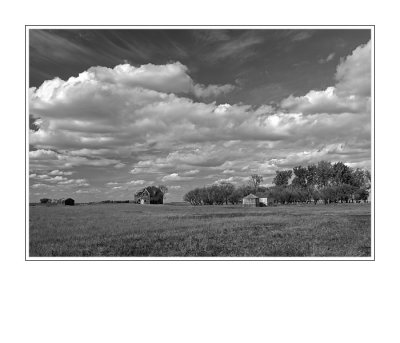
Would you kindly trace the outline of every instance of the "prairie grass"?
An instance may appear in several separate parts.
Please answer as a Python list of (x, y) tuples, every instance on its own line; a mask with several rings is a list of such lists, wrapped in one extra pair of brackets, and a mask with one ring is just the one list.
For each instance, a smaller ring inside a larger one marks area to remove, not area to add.
[(31, 206), (29, 217), (29, 253), (30, 257), (43, 256), (68, 256), (72, 257), (89, 256), (171, 256), (194, 257), (198, 256), (239, 257), (259, 257), (268, 256), (281, 257), (314, 256), (322, 257), (335, 256), (351, 257), (371, 256), (371, 208), (369, 204), (305, 205), (293, 205), (258, 208), (246, 208), (238, 206), (184, 206), (162, 205), (110, 204), (79, 206)]

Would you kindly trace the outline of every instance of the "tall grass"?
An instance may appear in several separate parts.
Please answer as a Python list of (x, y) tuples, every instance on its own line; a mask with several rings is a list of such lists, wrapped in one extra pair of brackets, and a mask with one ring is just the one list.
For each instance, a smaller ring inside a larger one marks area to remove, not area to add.
[(371, 220), (369, 204), (341, 204), (328, 206), (300, 205), (260, 208), (246, 208), (235, 206), (206, 206), (202, 207), (158, 205), (113, 204), (69, 207), (60, 206), (52, 207), (40, 206), (30, 207), (29, 244), (30, 256), (221, 256), (249, 257), (268, 256), (371, 256)]

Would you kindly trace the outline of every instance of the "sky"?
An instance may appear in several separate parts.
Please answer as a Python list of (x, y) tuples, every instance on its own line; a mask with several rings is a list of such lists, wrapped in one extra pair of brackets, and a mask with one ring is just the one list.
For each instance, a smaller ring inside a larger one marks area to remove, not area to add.
[(264, 186), (270, 186), (276, 171), (326, 160), (334, 162), (341, 161), (352, 167), (371, 168), (371, 30), (350, 29), (298, 30), (256, 29), (252, 30), (232, 29), (209, 30), (201, 29), (125, 29), (115, 30), (29, 29), (29, 197), (31, 203), (43, 198), (73, 198), (79, 202), (132, 199), (137, 190), (150, 185), (168, 185), (167, 201), (182, 201), (183, 195), (191, 189), (224, 181), (238, 185), (245, 184), (251, 174), (263, 175)]

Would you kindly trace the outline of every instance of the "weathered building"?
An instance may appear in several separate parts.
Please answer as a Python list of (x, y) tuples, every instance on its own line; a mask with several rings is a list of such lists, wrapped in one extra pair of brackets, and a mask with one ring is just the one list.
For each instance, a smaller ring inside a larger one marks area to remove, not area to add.
[(71, 198), (68, 198), (64, 200), (64, 205), (70, 206), (74, 206), (75, 204), (75, 200)]
[(164, 195), (160, 188), (155, 186), (148, 186), (138, 191), (135, 195), (134, 199), (135, 199), (134, 203), (147, 204), (163, 204)]
[(244, 197), (242, 201), (243, 205), (243, 206), (248, 207), (258, 207), (259, 205), (259, 197), (256, 196), (252, 194), (250, 194), (245, 197)]
[(134, 197), (134, 202), (140, 204), (150, 204), (150, 200), (151, 200), (150, 196), (150, 192), (145, 188), (136, 193)]
[(263, 193), (261, 194), (257, 194), (257, 195), (259, 198), (259, 205), (262, 206), (272, 206), (277, 204), (277, 202), (274, 198), (273, 196)]

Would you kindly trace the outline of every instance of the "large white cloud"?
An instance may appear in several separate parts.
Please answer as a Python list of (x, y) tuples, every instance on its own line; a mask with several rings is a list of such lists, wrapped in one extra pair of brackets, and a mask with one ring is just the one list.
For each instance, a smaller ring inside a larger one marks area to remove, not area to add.
[(367, 44), (359, 46), (353, 51), (351, 55), (343, 59), (337, 67), (337, 69), (335, 77), (338, 82), (336, 86), (339, 93), (342, 94), (367, 97), (371, 95), (371, 40)]
[[(59, 180), (51, 182), (50, 177), (65, 178), (71, 174), (71, 169), (81, 167), (107, 168), (110, 178), (103, 181), (103, 185), (112, 178), (110, 167), (120, 175), (121, 185), (140, 186), (154, 182), (188, 182), (199, 179), (214, 181), (223, 179), (238, 182), (251, 173), (264, 173), (266, 183), (278, 168), (289, 167), (306, 161), (313, 162), (320, 159), (350, 160), (353, 165), (366, 165), (369, 158), (371, 125), (370, 116), (370, 43), (354, 50), (350, 56), (341, 60), (337, 68), (334, 85), (324, 90), (312, 90), (300, 97), (291, 96), (283, 100), (278, 108), (265, 105), (254, 107), (244, 104), (222, 104), (192, 100), (191, 96), (200, 99), (209, 99), (234, 90), (232, 85), (197, 85), (189, 76), (187, 67), (178, 62), (159, 66), (150, 64), (138, 67), (125, 64), (113, 68), (93, 67), (82, 73), (65, 81), (56, 79), (44, 82), (39, 88), (30, 90), (30, 112), (36, 119), (39, 129), (30, 131), (30, 143), (36, 150), (29, 152), (32, 180), (48, 186), (34, 186), (39, 189), (64, 182), (64, 186), (70, 185), (88, 187), (91, 182), (80, 176), (83, 181)], [(132, 173), (136, 179), (132, 181)]]
[(335, 86), (328, 87), (326, 90), (312, 90), (305, 95), (298, 97), (290, 96), (281, 102), (282, 108), (289, 111), (300, 112), (304, 114), (327, 113), (341, 113), (346, 112), (366, 114), (370, 112), (371, 76), (371, 44), (369, 41), (367, 44), (357, 47), (351, 55), (343, 59), (337, 67), (335, 78), (336, 82)]

